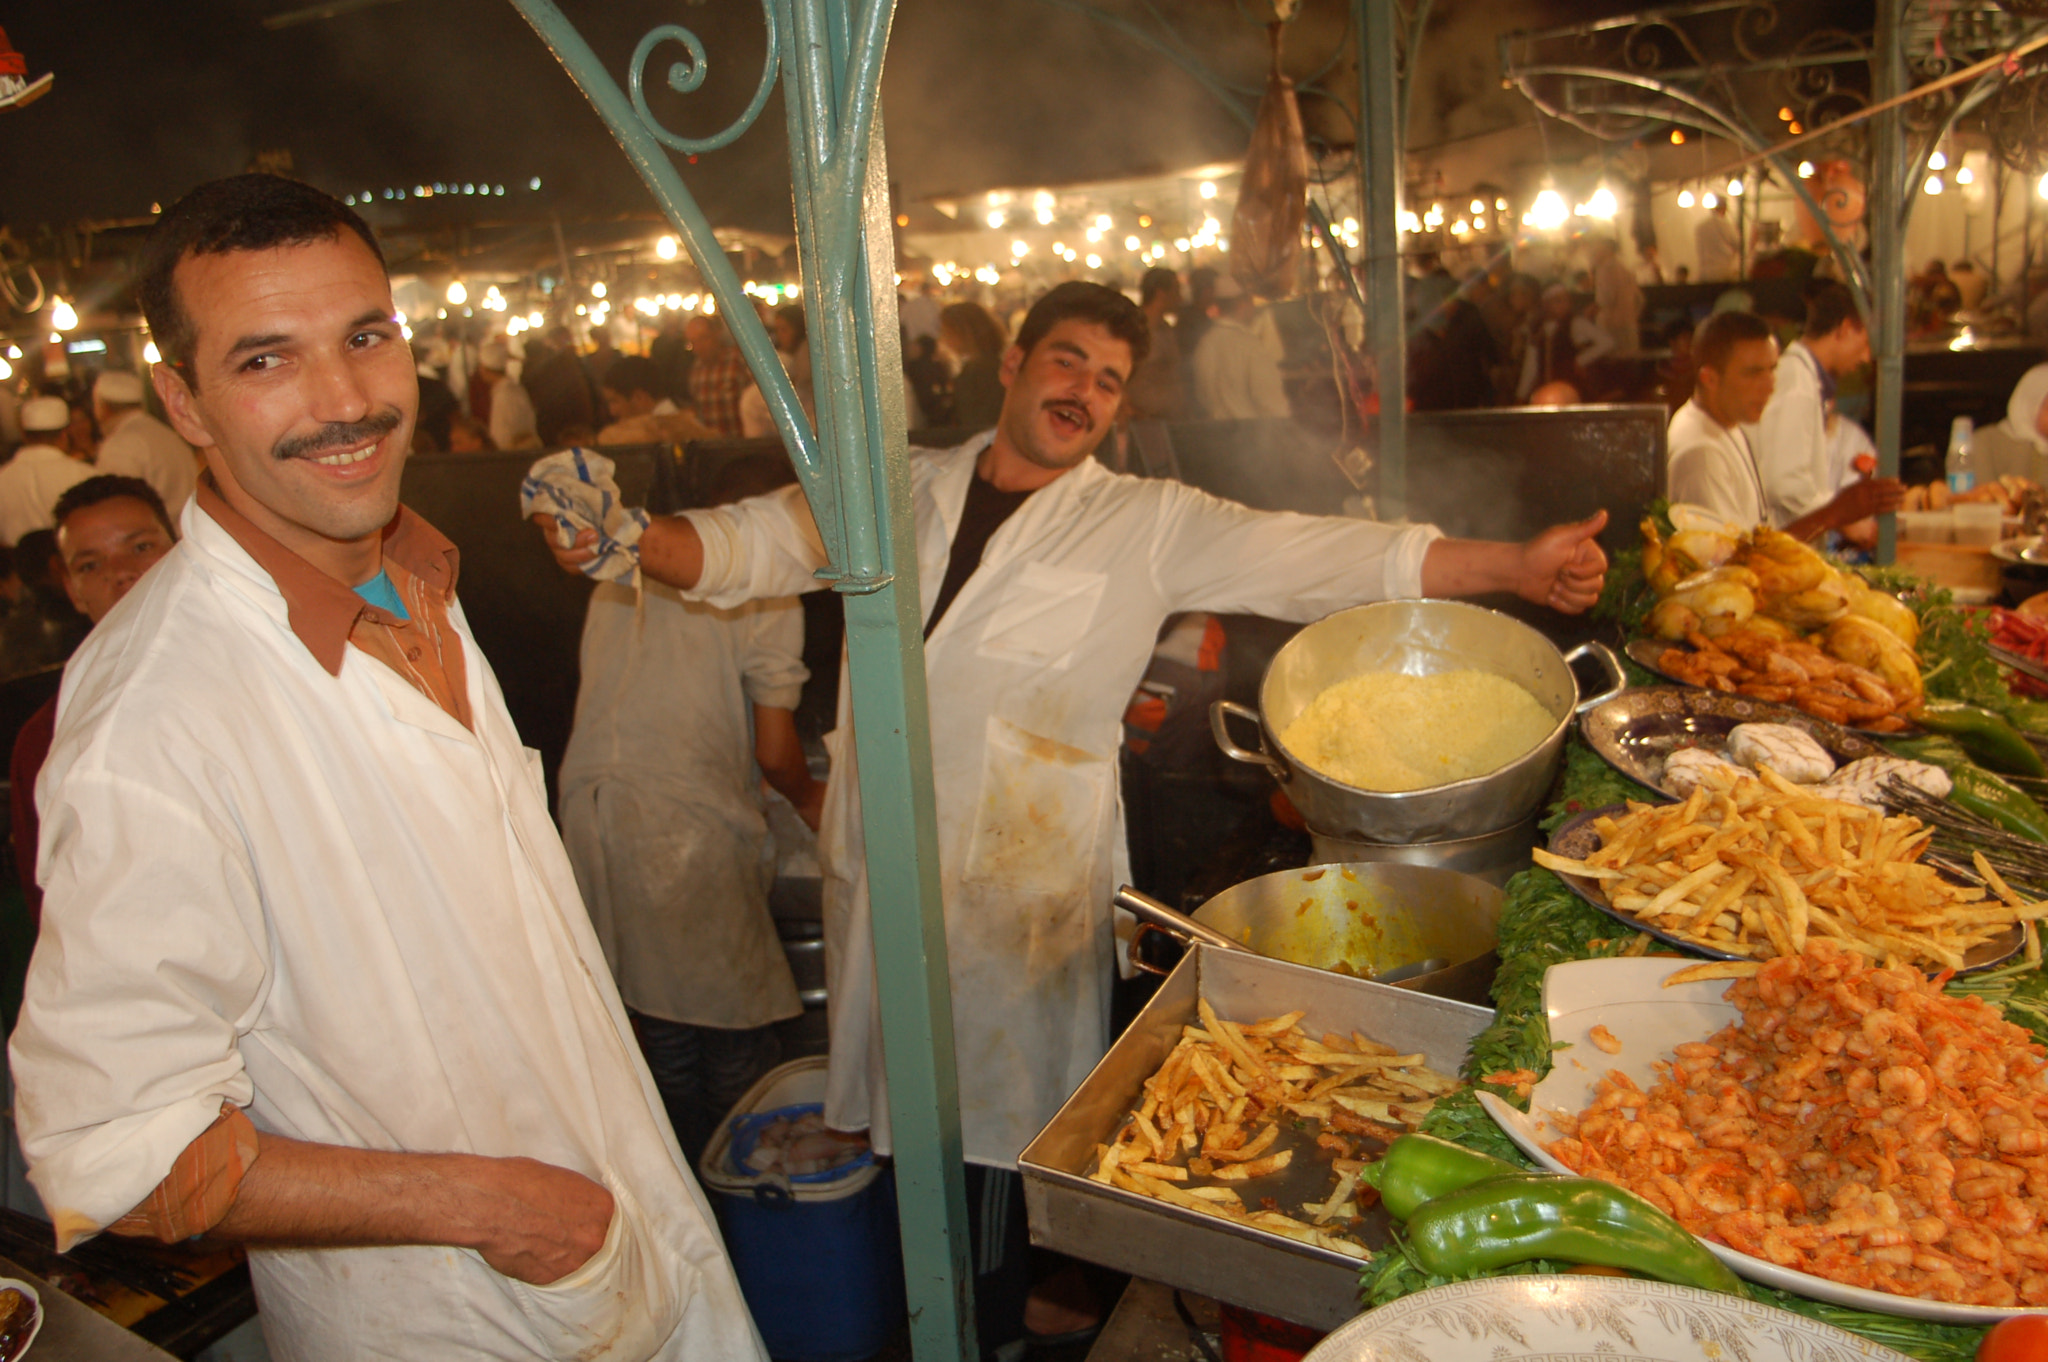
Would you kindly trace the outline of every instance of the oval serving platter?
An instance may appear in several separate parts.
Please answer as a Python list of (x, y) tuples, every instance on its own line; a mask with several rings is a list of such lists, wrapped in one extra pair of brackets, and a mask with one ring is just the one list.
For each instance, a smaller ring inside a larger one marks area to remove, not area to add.
[(1721, 755), (1733, 728), (1746, 723), (1784, 724), (1808, 734), (1835, 759), (1837, 767), (1862, 757), (1890, 755), (1871, 739), (1793, 708), (1722, 692), (1677, 685), (1634, 688), (1593, 708), (1580, 718), (1581, 732), (1590, 747), (1620, 773), (1674, 801), (1680, 797), (1663, 783), (1663, 766), (1673, 751), (1697, 747)]

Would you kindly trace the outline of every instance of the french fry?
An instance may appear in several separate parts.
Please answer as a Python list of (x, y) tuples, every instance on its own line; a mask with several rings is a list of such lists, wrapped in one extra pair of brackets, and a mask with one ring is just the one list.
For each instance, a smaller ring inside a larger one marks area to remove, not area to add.
[(1218, 1166), (1214, 1175), (1219, 1179), (1229, 1181), (1241, 1181), (1262, 1177), (1288, 1167), (1293, 1157), (1293, 1150), (1287, 1149), (1247, 1162)]
[(1684, 984), (1703, 981), (1754, 977), (1761, 969), (1761, 963), (1749, 961), (1710, 961), (1686, 967), (1674, 972), (1662, 981), (1662, 987), (1674, 987)]

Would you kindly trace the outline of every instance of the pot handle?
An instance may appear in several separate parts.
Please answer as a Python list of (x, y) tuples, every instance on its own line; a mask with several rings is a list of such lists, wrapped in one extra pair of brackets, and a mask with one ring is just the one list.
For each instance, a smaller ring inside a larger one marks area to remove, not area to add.
[[(1140, 921), (1128, 944), (1129, 960), (1132, 967), (1143, 973), (1161, 977), (1168, 975), (1171, 970), (1151, 962), (1141, 950), (1141, 944), (1149, 935), (1158, 934), (1171, 937), (1171, 933), (1148, 922)], [(1188, 944), (1179, 938), (1175, 938), (1184, 947)]]
[[(1285, 765), (1264, 751), (1264, 733), (1259, 714), (1245, 705), (1227, 700), (1216, 700), (1211, 707), (1212, 734), (1219, 748), (1228, 757), (1239, 762), (1265, 766), (1276, 781), (1284, 785), (1291, 779), (1291, 772)], [(1259, 731), (1261, 751), (1254, 752), (1236, 745), (1228, 732), (1228, 720), (1232, 715), (1252, 721)]]
[(1628, 679), (1620, 661), (1612, 649), (1597, 641), (1590, 641), (1573, 648), (1564, 655), (1567, 666), (1580, 658), (1590, 656), (1596, 659), (1607, 673), (1612, 683), (1608, 688), (1589, 698), (1580, 700), (1574, 707), (1574, 714), (1581, 714), (1619, 695), (1629, 687)]
[(1126, 884), (1112, 898), (1113, 905), (1131, 913), (1143, 923), (1173, 935), (1186, 943), (1206, 945), (1218, 949), (1249, 954), (1248, 948)]

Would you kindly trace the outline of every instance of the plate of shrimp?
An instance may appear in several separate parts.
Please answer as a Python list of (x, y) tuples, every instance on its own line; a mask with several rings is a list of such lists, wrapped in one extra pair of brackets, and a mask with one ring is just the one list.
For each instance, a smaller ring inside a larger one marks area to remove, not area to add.
[(2030, 1036), (1981, 1000), (1946, 996), (1940, 983), (1906, 969), (1883, 969), (1822, 939), (1798, 957), (1704, 965), (1665, 957), (1584, 961), (1555, 966), (1545, 975), (1544, 1004), (1555, 1052), (1552, 1070), (1532, 1090), (1527, 1114), (1488, 1092), (1480, 1100), (1514, 1142), (1546, 1169), (1603, 1177), (1638, 1193), (1677, 1218), (1738, 1274), (1760, 1283), (1849, 1307), (1945, 1323), (1977, 1325), (2048, 1308), (2048, 1059)]
[(1680, 684), (1792, 707), (1829, 723), (1868, 732), (1899, 734), (1919, 731), (1904, 715), (1918, 704), (1920, 695), (1894, 684), (1869, 668), (1834, 658), (1810, 642), (1738, 629), (1715, 640), (1693, 633), (1684, 645), (1646, 637), (1630, 641), (1625, 650), (1629, 658), (1653, 673)]

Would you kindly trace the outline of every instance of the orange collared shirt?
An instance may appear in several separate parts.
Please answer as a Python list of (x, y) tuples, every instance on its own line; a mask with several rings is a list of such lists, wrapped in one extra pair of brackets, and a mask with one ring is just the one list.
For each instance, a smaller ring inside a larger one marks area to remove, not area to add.
[[(455, 546), (424, 520), (403, 507), (383, 531), (383, 564), (410, 618), (401, 620), (365, 601), (351, 587), (326, 574), (248, 520), (221, 497), (209, 473), (196, 490), (198, 503), (271, 577), (285, 600), (291, 629), (326, 671), (339, 677), (350, 646), (401, 675), (465, 728), (473, 727), (462, 642), (449, 614), (460, 560)], [(224, 1101), (219, 1118), (181, 1153), (168, 1174), (144, 1201), (108, 1228), (115, 1234), (175, 1242), (205, 1233), (224, 1218), (258, 1152), (257, 1132), (242, 1110)]]

